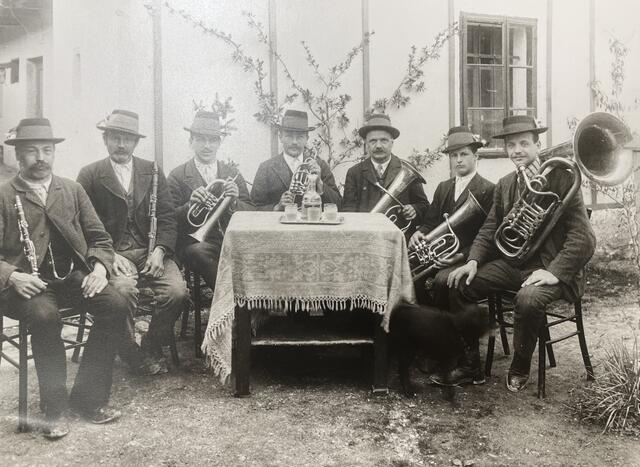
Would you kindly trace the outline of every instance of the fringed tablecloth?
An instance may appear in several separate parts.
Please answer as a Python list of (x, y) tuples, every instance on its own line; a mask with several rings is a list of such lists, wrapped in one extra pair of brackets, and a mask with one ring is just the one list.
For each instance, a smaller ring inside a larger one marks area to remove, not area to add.
[(281, 212), (246, 212), (234, 213), (227, 228), (220, 256), (216, 285), (202, 348), (211, 367), (224, 384), (231, 373), (232, 329), (235, 306), (246, 306), (249, 310), (256, 308), (317, 311), (321, 309), (340, 310), (364, 308), (383, 315), (382, 325), (388, 330), (390, 311), (401, 300), (414, 302), (415, 298), (404, 236), (383, 214), (357, 213), (339, 213), (345, 218), (341, 225), (293, 225), (280, 223)]

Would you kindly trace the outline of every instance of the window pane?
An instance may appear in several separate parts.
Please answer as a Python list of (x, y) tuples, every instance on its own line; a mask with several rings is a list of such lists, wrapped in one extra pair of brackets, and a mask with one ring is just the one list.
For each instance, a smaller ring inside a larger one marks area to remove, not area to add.
[(532, 27), (528, 26), (517, 25), (509, 27), (509, 64), (516, 66), (533, 66), (532, 40)]
[(467, 63), (498, 64), (502, 64), (502, 27), (498, 24), (469, 24), (467, 27)]
[(492, 67), (488, 68), (484, 68), (480, 70), (480, 76), (481, 80), (480, 85), (480, 107), (504, 107), (504, 102), (503, 95), (504, 95), (502, 67)]
[(487, 147), (494, 148), (502, 148), (503, 146), (502, 141), (493, 139), (492, 136), (499, 133), (502, 128), (502, 120), (504, 116), (504, 110), (494, 110), (483, 109), (479, 110), (467, 110), (467, 119), (468, 125), (474, 134), (478, 134), (489, 143)]
[(530, 70), (525, 68), (509, 68), (509, 81), (511, 85), (509, 88), (509, 103), (511, 108), (523, 108), (530, 107), (532, 86)]

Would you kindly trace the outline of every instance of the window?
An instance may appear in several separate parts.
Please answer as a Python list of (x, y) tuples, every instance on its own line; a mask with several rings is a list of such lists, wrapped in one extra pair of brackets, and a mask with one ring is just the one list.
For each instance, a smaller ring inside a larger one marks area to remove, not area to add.
[(528, 19), (499, 17), (461, 13), (461, 113), (462, 123), (468, 125), (474, 133), (480, 134), (490, 145), (482, 152), (502, 154), (503, 141), (492, 139), (492, 135), (496, 134), (501, 130), (503, 118), (508, 115), (527, 114), (536, 117), (536, 71), (536, 19)]

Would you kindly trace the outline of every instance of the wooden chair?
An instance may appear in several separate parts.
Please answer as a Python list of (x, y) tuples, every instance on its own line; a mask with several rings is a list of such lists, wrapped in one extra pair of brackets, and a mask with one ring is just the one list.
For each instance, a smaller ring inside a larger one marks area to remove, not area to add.
[[(207, 301), (211, 301), (213, 292), (206, 284), (199, 274), (186, 268), (185, 267), (184, 273), (188, 288), (190, 292), (194, 313), (194, 337), (195, 355), (198, 359), (203, 357), (201, 349), (203, 338), (201, 314), (202, 315), (203, 304)], [(185, 309), (182, 315), (180, 336), (185, 339), (188, 326), (189, 314), (190, 309)]]
[[(28, 431), (27, 409), (28, 401), (28, 360), (34, 358), (28, 351), (28, 337), (29, 333), (23, 320), (18, 321), (17, 333), (13, 330), (16, 326), (4, 328), (4, 319), (3, 310), (0, 308), (0, 328), (2, 332), (0, 336), (0, 362), (4, 359), (19, 370), (19, 404), (18, 431), (23, 432)], [(76, 314), (72, 308), (61, 308), (60, 313), (62, 317), (63, 326), (77, 327), (76, 339), (62, 338), (66, 350), (74, 349), (72, 361), (77, 364), (79, 357), (80, 350), (85, 344), (85, 330), (91, 328), (92, 318), (84, 310)], [(18, 349), (18, 356), (17, 360), (3, 350), (4, 341)]]
[[(539, 331), (538, 340), (539, 357), (538, 362), (538, 398), (544, 398), (546, 394), (546, 361), (548, 357), (550, 367), (556, 367), (556, 362), (553, 345), (577, 335), (579, 342), (583, 361), (587, 375), (587, 380), (594, 380), (593, 367), (591, 363), (586, 341), (582, 316), (582, 303), (579, 298), (573, 305), (574, 310), (573, 314), (564, 315), (547, 310), (545, 314), (544, 322)], [(513, 309), (512, 301), (516, 292), (512, 291), (503, 291), (492, 295), (489, 300), (489, 309), (491, 317), (496, 320), (500, 328), (505, 355), (509, 355), (509, 349), (505, 329), (513, 327), (513, 322), (505, 320), (504, 312)], [(574, 322), (577, 330), (553, 339), (550, 335), (550, 328), (565, 322)], [(489, 337), (485, 370), (486, 375), (490, 377), (495, 345), (495, 335)]]

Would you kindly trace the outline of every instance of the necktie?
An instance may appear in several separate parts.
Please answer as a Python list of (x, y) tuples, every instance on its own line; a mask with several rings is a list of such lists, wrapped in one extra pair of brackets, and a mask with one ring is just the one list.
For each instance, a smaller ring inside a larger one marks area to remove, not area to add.
[(383, 179), (384, 177), (384, 168), (382, 164), (378, 164), (377, 166), (378, 178)]
[(38, 185), (34, 187), (34, 190), (39, 197), (43, 203), (45, 205), (46, 205), (47, 195), (47, 190), (45, 186), (43, 185)]

